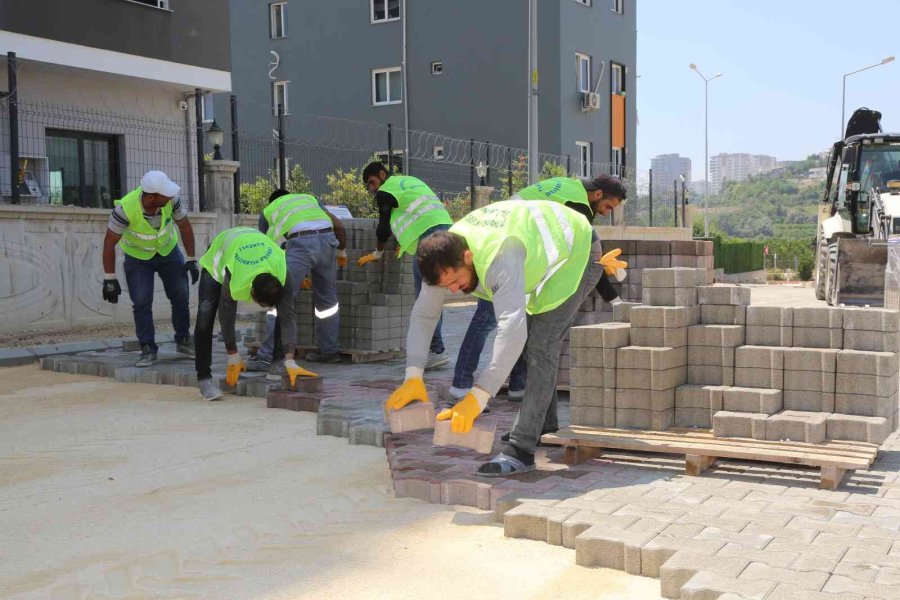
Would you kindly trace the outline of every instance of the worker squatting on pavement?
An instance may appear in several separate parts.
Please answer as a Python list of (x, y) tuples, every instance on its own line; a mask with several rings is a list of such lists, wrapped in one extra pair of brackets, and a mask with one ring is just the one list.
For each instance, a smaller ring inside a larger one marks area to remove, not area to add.
[[(358, 264), (362, 266), (381, 258), (384, 248), (392, 232), (396, 239), (399, 247), (398, 257), (404, 254), (415, 254), (418, 242), (432, 233), (449, 229), (453, 221), (440, 200), (426, 183), (415, 177), (390, 174), (381, 162), (372, 162), (362, 171), (362, 179), (369, 192), (374, 194), (379, 214), (379, 221), (376, 234), (377, 242), (375, 251), (359, 259)], [(446, 365), (449, 361), (446, 355), (441, 332), (440, 314), (431, 339), (430, 351), (423, 368), (430, 370)], [(416, 298), (420, 294), (422, 279), (418, 264), (414, 260), (413, 269)]]
[(438, 414), (438, 420), (450, 420), (453, 432), (467, 433), (491, 396), (497, 393), (527, 343), (526, 360), (529, 375), (521, 405), (508, 441), (491, 461), (480, 466), (478, 473), (485, 476), (499, 476), (534, 470), (534, 452), (543, 429), (557, 429), (556, 375), (563, 339), (583, 301), (595, 287), (604, 271), (600, 241), (588, 222), (576, 212), (556, 202), (511, 200), (493, 204), (470, 213), (447, 231), (437, 232), (419, 242), (416, 259), (426, 285), (413, 307), (407, 341), (406, 381), (386, 400), (385, 410), (396, 410), (414, 401), (428, 401), (422, 373), (427, 358), (425, 340), (437, 323), (446, 294), (462, 291), (492, 302), (498, 326), (490, 364), (460, 402)]
[[(160, 171), (149, 171), (141, 179), (140, 186), (115, 203), (104, 239), (102, 259), (105, 276), (102, 289), (103, 300), (116, 304), (121, 291), (115, 268), (115, 247), (117, 243), (124, 252), (124, 270), (130, 298), (132, 302), (136, 334), (141, 346), (141, 356), (134, 366), (149, 367), (156, 361), (158, 349), (156, 342), (152, 309), (154, 289), (154, 276), (158, 273), (171, 306), (171, 316), (174, 329), (177, 352), (194, 357), (194, 348), (190, 333), (189, 288), (187, 274), (195, 285), (199, 277), (199, 271), (195, 257), (195, 244), (193, 230), (185, 209), (178, 195), (181, 188)], [(179, 231), (188, 257), (186, 261), (178, 246)]]
[(284, 369), (293, 384), (297, 376), (316, 376), (300, 366), (293, 360), (296, 335), (296, 320), (294, 312), (294, 291), (297, 287), (288, 268), (284, 251), (264, 234), (251, 227), (237, 227), (220, 232), (212, 241), (209, 248), (200, 260), (202, 270), (199, 289), (199, 301), (195, 330), (196, 359), (195, 364), (201, 395), (208, 400), (218, 400), (223, 394), (212, 379), (211, 370), (213, 329), (217, 313), (227, 353), (226, 384), (233, 386), (238, 383), (240, 373), (247, 368), (237, 348), (235, 329), (237, 303), (253, 301), (265, 308), (276, 307), (280, 315), (280, 330), (284, 355)]
[[(626, 188), (617, 177), (602, 174), (593, 179), (560, 177), (548, 179), (527, 187), (512, 196), (510, 200), (547, 200), (560, 203), (580, 213), (592, 224), (597, 214), (605, 216), (625, 202), (627, 193)], [(473, 385), (475, 372), (488, 335), (498, 326), (491, 301), (478, 299), (477, 306), (459, 350), (452, 383), (449, 393), (454, 400), (461, 399)], [(508, 397), (510, 401), (520, 401), (524, 395), (527, 371), (524, 354), (515, 364), (509, 376)], [(604, 301), (612, 303), (617, 302), (618, 294), (612, 285), (608, 275), (604, 272), (596, 288)]]
[[(313, 291), (316, 338), (319, 342), (319, 350), (306, 353), (305, 359), (312, 362), (340, 363), (338, 342), (339, 330), (339, 308), (337, 286), (338, 267), (343, 268), (347, 262), (345, 229), (341, 221), (329, 212), (321, 201), (308, 194), (293, 194), (280, 188), (270, 195), (269, 203), (260, 216), (258, 228), (274, 242), (283, 237), (288, 271), (298, 285), (311, 286)], [(267, 335), (255, 357), (246, 364), (249, 371), (274, 370), (273, 375), (281, 376), (280, 365), (272, 365), (273, 358), (281, 355), (280, 317), (267, 320)]]

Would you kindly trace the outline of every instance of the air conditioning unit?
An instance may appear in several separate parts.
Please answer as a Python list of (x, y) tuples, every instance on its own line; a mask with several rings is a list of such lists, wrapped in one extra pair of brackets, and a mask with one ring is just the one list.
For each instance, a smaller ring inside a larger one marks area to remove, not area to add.
[(600, 106), (600, 95), (596, 93), (590, 92), (582, 92), (582, 111), (587, 112), (597, 110), (599, 110)]

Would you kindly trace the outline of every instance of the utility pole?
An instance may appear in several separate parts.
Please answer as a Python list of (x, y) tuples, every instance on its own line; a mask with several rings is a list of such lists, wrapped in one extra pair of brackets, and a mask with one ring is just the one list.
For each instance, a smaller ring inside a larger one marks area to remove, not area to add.
[(538, 74), (537, 21), (537, 0), (529, 0), (528, 32), (529, 36), (528, 49), (529, 59), (528, 134), (528, 184), (531, 185), (537, 182), (539, 171), (538, 140), (538, 88), (539, 78)]

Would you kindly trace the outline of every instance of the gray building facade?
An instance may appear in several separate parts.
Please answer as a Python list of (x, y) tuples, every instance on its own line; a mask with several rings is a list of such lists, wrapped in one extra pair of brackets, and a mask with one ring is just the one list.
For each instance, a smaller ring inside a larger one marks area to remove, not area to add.
[(651, 159), (651, 164), (653, 183), (655, 189), (660, 190), (665, 193), (667, 189), (671, 189), (674, 181), (679, 179), (680, 175), (684, 177), (686, 185), (690, 187), (692, 183), (691, 162), (690, 158), (681, 156), (677, 153), (659, 155)]
[[(233, 93), (238, 97), (240, 130), (243, 134), (270, 136), (275, 123), (273, 104), (287, 92), (286, 135), (288, 139), (312, 135), (309, 115), (391, 125), (399, 130), (393, 148), (404, 148), (403, 129), (408, 117), (409, 130), (522, 148), (527, 146), (528, 60), (528, 0), (460, 0), (450, 3), (427, 0), (331, 0), (327, 2), (231, 0)], [(609, 162), (623, 171), (635, 163), (635, 120), (636, 4), (633, 0), (541, 0), (538, 4), (539, 90), (539, 152), (571, 158), (572, 174), (588, 174), (610, 169)], [(225, 97), (216, 103), (217, 116), (228, 110)], [(593, 105), (584, 110), (585, 93), (596, 94)], [(409, 144), (428, 144), (429, 136), (417, 135)], [(404, 30), (406, 43), (406, 74), (402, 73)], [(419, 148), (409, 154), (430, 155), (431, 150)]]
[[(22, 203), (109, 208), (114, 200), (135, 187), (146, 170), (162, 169), (182, 186), (182, 195), (193, 203), (198, 187), (195, 142), (194, 95), (198, 88), (202, 94), (231, 91), (229, 0), (0, 0), (0, 59), (10, 51), (16, 54), (19, 160), (17, 171), (12, 174), (8, 99), (0, 112), (0, 194), (8, 202), (15, 184)], [(6, 63), (0, 69), (0, 89), (9, 90)]]

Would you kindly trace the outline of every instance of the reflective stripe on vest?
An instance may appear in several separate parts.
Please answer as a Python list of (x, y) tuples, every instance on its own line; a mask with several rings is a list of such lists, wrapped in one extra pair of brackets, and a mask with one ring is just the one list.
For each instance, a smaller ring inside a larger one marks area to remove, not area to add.
[(298, 223), (317, 220), (330, 221), (329, 213), (322, 209), (315, 197), (307, 194), (290, 194), (277, 199), (266, 207), (263, 213), (269, 224), (267, 235), (273, 240), (287, 235)]
[(172, 206), (170, 201), (160, 209), (160, 226), (158, 230), (151, 227), (145, 218), (141, 199), (143, 194), (141, 189), (137, 188), (118, 201), (114, 204), (121, 206), (129, 222), (128, 226), (123, 233), (119, 243), (123, 251), (128, 255), (141, 260), (148, 260), (157, 254), (164, 256), (170, 254), (177, 244), (178, 237), (175, 224), (172, 218)]
[(574, 233), (562, 206), (556, 202), (549, 206), (556, 218), (555, 224), (561, 228), (566, 245), (564, 252), (565, 259), (561, 261), (560, 257), (563, 253), (554, 240), (542, 211), (532, 203), (526, 202), (530, 213), (534, 219), (543, 242), (548, 264), (548, 270), (536, 287), (534, 293), (539, 295), (548, 280), (565, 264), (565, 260), (571, 255), (574, 242)]

